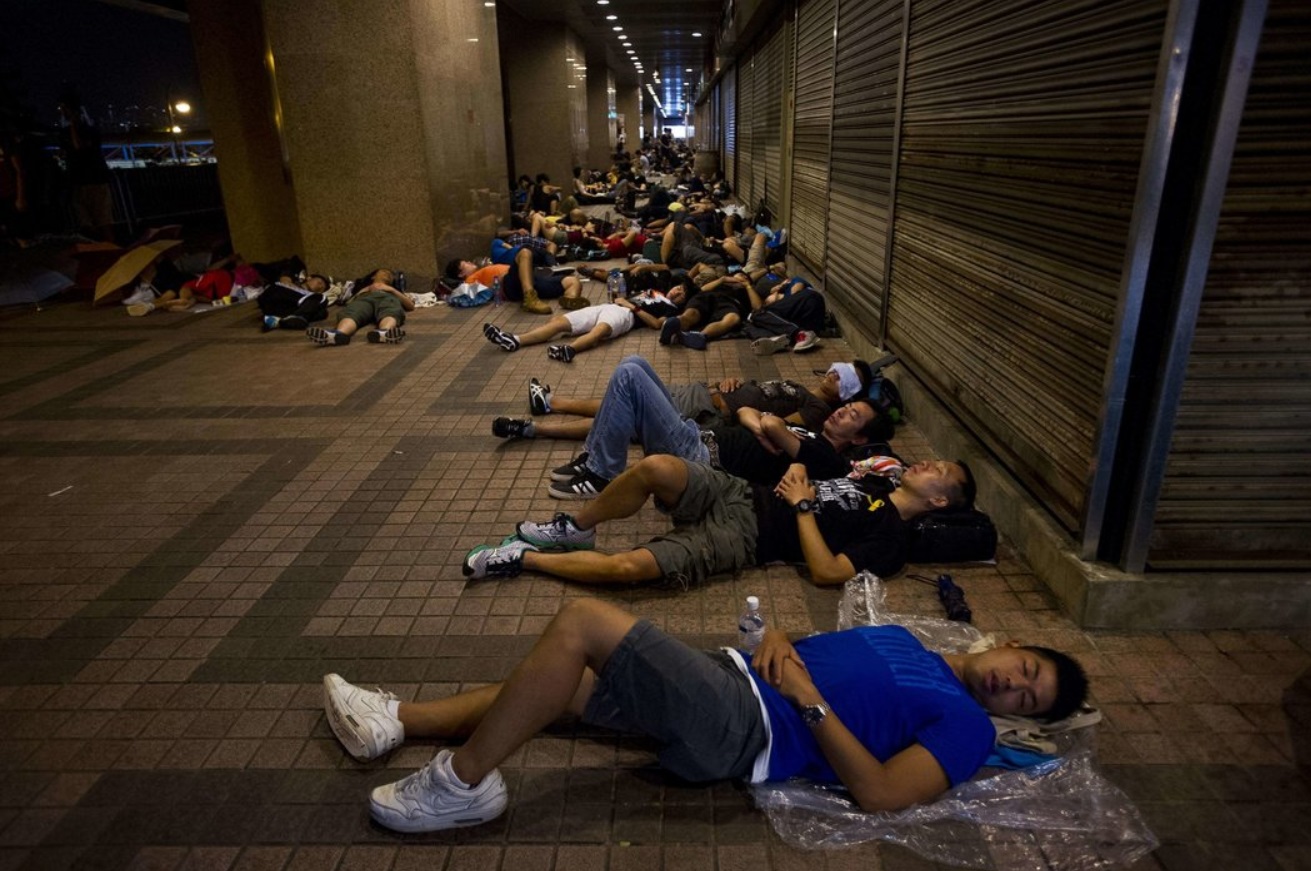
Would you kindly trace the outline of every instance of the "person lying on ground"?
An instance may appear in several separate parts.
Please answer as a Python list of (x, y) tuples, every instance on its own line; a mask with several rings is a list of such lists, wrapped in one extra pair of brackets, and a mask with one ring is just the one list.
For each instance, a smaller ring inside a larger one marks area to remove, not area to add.
[(688, 270), (701, 290), (688, 304), (680, 315), (667, 318), (661, 327), (659, 343), (663, 345), (678, 345), (704, 351), (710, 341), (730, 335), (741, 327), (745, 317), (758, 306), (759, 300), (753, 296), (750, 288), (735, 284), (723, 284), (724, 277), (716, 267), (707, 268), (701, 263)]
[(821, 783), (845, 786), (861, 811), (895, 811), (930, 800), (975, 775), (993, 748), (996, 732), (989, 715), (1061, 719), (1080, 709), (1089, 683), (1081, 665), (1062, 652), (1012, 643), (980, 653), (938, 654), (928, 650), (902, 626), (863, 627), (813, 635), (793, 643), (784, 631), (769, 629), (754, 652), (730, 649), (698, 651), (611, 603), (585, 598), (564, 605), (507, 680), (436, 700), (404, 702), (391, 693), (362, 689), (331, 673), (323, 679), (325, 718), (345, 750), (358, 761), (377, 759), (409, 739), (463, 740), (461, 746), (440, 749), (421, 770), (371, 791), (370, 814), (381, 825), (400, 832), (427, 832), (482, 824), (501, 816), (508, 804), (508, 791), (498, 767), (543, 729), (568, 714), (591, 726), (655, 739), (659, 764), (681, 779), (695, 784), (735, 778), (754, 783), (802, 777)]
[[(513, 577), (528, 570), (583, 584), (628, 585), (659, 583), (674, 590), (702, 585), (709, 577), (778, 561), (806, 565), (812, 582), (821, 586), (840, 585), (864, 570), (886, 578), (901, 570), (907, 558), (910, 522), (931, 511), (972, 506), (975, 485), (967, 465), (958, 462), (926, 461), (907, 468), (898, 487), (887, 492), (885, 479), (839, 477), (812, 481), (801, 462), (792, 464), (775, 484), (753, 484), (709, 464), (658, 453), (644, 458), (571, 515), (559, 512), (547, 523), (524, 521), (516, 526), (516, 535), (496, 546), (481, 545), (468, 552), (462, 570), (466, 578)], [(653, 497), (657, 508), (669, 515), (673, 528), (641, 546), (612, 554), (594, 550), (598, 525), (635, 515)]]
[(587, 351), (609, 340), (623, 335), (632, 329), (634, 321), (632, 309), (608, 302), (554, 316), (547, 323), (523, 333), (513, 334), (490, 323), (483, 323), (483, 334), (491, 342), (507, 352), (514, 352), (522, 347), (548, 342), (564, 332), (575, 338), (569, 342), (550, 345), (547, 350), (548, 358), (571, 364), (578, 354)]
[[(834, 362), (809, 388), (792, 380), (745, 381), (735, 376), (710, 384), (699, 382), (669, 385), (669, 395), (681, 416), (705, 428), (734, 421), (740, 408), (751, 408), (777, 416), (792, 425), (798, 425), (812, 432), (821, 431), (826, 418), (843, 403), (867, 394), (873, 377), (869, 364), (860, 359), (849, 362)], [(564, 422), (497, 418), (504, 423), (492, 426), (495, 434), (516, 431), (521, 438), (586, 439), (602, 403), (602, 399), (580, 399), (560, 396), (534, 377), (529, 384), (529, 409), (533, 416), (564, 414), (578, 415), (585, 419)]]
[(337, 315), (336, 329), (310, 327), (305, 334), (312, 342), (323, 346), (346, 345), (360, 328), (375, 325), (367, 334), (367, 340), (371, 343), (393, 344), (402, 341), (406, 335), (403, 327), (407, 313), (415, 309), (412, 297), (392, 286), (396, 278), (390, 269), (377, 269), (368, 276), (369, 283), (362, 289), (355, 292)]
[(267, 286), (261, 293), (257, 301), (262, 314), (261, 327), (266, 332), (275, 329), (305, 330), (312, 323), (326, 319), (328, 315), (328, 305), (326, 295), (331, 283), (327, 277), (319, 274), (309, 274), (302, 282), (290, 275), (283, 275), (275, 282)]
[[(580, 457), (553, 472), (548, 494), (553, 498), (570, 500), (591, 499), (604, 490), (627, 465), (629, 444), (636, 441), (646, 454), (670, 454), (692, 461), (709, 462), (753, 483), (773, 483), (792, 460), (800, 461), (816, 477), (838, 477), (850, 471), (849, 461), (841, 454), (850, 447), (889, 439), (893, 428), (868, 399), (855, 398), (827, 415), (817, 433), (792, 428), (781, 418), (746, 406), (737, 409), (735, 425), (718, 424), (704, 431), (694, 421), (685, 418), (647, 360), (632, 355), (622, 361), (611, 376)], [(493, 434), (506, 436), (498, 429), (494, 420)]]
[(480, 267), (472, 261), (455, 259), (447, 263), (444, 273), (448, 281), (476, 283), (489, 287), (499, 286), (506, 299), (520, 302), (520, 309), (528, 313), (549, 315), (553, 312), (546, 300), (559, 298), (561, 307), (567, 310), (574, 310), (586, 307), (591, 303), (582, 296), (582, 284), (576, 275), (562, 275), (551, 272), (549, 268), (555, 259), (544, 251), (524, 246), (513, 250), (511, 257), (513, 264), (495, 263)]
[(623, 335), (639, 324), (658, 330), (668, 316), (679, 314), (687, 297), (683, 285), (674, 285), (666, 295), (656, 290), (630, 296), (624, 296), (597, 308), (617, 307), (624, 313), (588, 314), (590, 308), (562, 316), (557, 315), (539, 327), (525, 333), (511, 333), (493, 324), (482, 324), (482, 333), (489, 342), (510, 353), (516, 352), (524, 345), (536, 345), (550, 341), (561, 333), (577, 336), (577, 340), (547, 347), (548, 358), (572, 364), (574, 357), (604, 342)]

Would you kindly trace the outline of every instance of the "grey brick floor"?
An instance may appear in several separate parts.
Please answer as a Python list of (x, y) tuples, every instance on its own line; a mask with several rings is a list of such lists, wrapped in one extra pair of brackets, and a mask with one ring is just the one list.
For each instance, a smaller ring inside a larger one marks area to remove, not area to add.
[[(839, 339), (806, 356), (753, 357), (746, 341), (717, 342), (705, 353), (659, 347), (652, 332), (627, 336), (568, 365), (547, 361), (543, 347), (506, 355), (484, 341), (478, 328), (486, 318), (518, 328), (538, 322), (513, 307), (419, 311), (402, 345), (317, 348), (293, 333), (259, 334), (253, 305), (201, 314), (128, 318), (122, 310), (78, 304), (0, 314), (0, 652), (0, 869), (615, 869), (917, 869), (935, 866), (898, 847), (807, 854), (782, 845), (736, 785), (692, 789), (660, 775), (644, 743), (560, 727), (527, 745), (504, 769), (513, 794), (510, 813), (493, 825), (442, 836), (398, 837), (368, 823), (367, 790), (423, 763), (434, 747), (417, 743), (371, 765), (356, 764), (337, 747), (321, 715), (319, 677), (330, 669), (415, 699), (501, 679), (565, 599), (594, 593), (622, 603), (695, 644), (728, 642), (740, 599), (758, 593), (772, 623), (797, 632), (832, 628), (838, 597), (785, 568), (755, 570), (680, 596), (646, 589), (587, 590), (539, 577), (466, 585), (458, 568), (466, 550), (559, 507), (545, 496), (546, 471), (574, 456), (575, 443), (500, 442), (488, 434), (492, 416), (525, 412), (524, 385), (535, 374), (564, 394), (596, 397), (621, 356), (641, 352), (671, 381), (741, 375), (801, 378), (850, 352)], [(981, 628), (1074, 651), (1090, 670), (1107, 719), (1097, 738), (1104, 769), (1135, 798), (1164, 844), (1142, 869), (1311, 868), (1310, 633), (1228, 632), (1122, 635), (1082, 632), (1063, 617), (1024, 563), (1004, 544), (996, 568), (958, 570)], [(628, 546), (663, 525), (651, 509), (603, 531), (601, 546)], [(930, 590), (893, 579), (890, 598), (897, 610), (938, 613)], [(910, 459), (933, 454), (911, 424), (896, 445)]]

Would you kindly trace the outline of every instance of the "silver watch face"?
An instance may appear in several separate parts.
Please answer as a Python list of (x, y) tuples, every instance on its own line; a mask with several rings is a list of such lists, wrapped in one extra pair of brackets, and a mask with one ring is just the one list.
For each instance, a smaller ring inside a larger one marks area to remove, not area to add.
[(822, 722), (827, 714), (828, 710), (824, 705), (818, 704), (814, 705), (807, 705), (802, 708), (802, 717), (805, 723), (812, 726)]

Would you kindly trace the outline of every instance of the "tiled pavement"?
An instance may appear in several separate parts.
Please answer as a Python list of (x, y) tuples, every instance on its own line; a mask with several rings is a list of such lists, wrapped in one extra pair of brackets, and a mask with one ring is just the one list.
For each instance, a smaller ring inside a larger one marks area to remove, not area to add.
[[(849, 353), (839, 339), (806, 356), (753, 357), (746, 341), (719, 342), (704, 353), (658, 347), (653, 331), (630, 335), (568, 365), (547, 361), (543, 347), (506, 355), (484, 341), (477, 327), (487, 318), (519, 327), (535, 321), (512, 307), (417, 312), (402, 345), (317, 348), (293, 333), (259, 334), (252, 305), (202, 314), (128, 318), (122, 311), (79, 304), (0, 314), (0, 652), (0, 869), (549, 869), (926, 868), (934, 865), (894, 846), (808, 854), (782, 845), (736, 785), (692, 789), (654, 771), (648, 745), (562, 727), (534, 741), (504, 767), (512, 792), (511, 812), (495, 824), (442, 836), (399, 837), (369, 824), (366, 791), (421, 764), (434, 748), (418, 743), (372, 765), (355, 764), (335, 744), (320, 713), (319, 677), (328, 670), (391, 688), (407, 698), (435, 696), (502, 677), (566, 598), (592, 593), (620, 602), (695, 643), (728, 642), (740, 599), (757, 592), (772, 623), (799, 632), (833, 627), (838, 592), (813, 588), (791, 568), (755, 570), (680, 596), (648, 590), (586, 590), (539, 577), (466, 585), (458, 569), (466, 548), (504, 536), (520, 518), (550, 515), (545, 472), (573, 456), (575, 443), (499, 442), (488, 434), (493, 415), (525, 412), (524, 384), (537, 374), (563, 394), (595, 396), (622, 355), (644, 353), (671, 382), (732, 374), (800, 377)], [(1097, 737), (1104, 769), (1135, 799), (1164, 844), (1140, 869), (1311, 868), (1311, 632), (1084, 633), (1063, 617), (1021, 560), (1004, 544), (997, 567), (958, 569), (980, 627), (1072, 651), (1086, 664), (1107, 718)], [(631, 544), (663, 524), (651, 509), (602, 533), (602, 546)], [(888, 585), (895, 610), (938, 613), (931, 590), (895, 579)], [(896, 444), (911, 459), (932, 451), (909, 425)]]

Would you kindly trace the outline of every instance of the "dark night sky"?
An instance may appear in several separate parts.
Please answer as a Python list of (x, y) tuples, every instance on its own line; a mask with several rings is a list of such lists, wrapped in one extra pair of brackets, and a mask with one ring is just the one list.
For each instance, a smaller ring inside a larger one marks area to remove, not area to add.
[(204, 126), (203, 105), (188, 24), (174, 20), (90, 0), (0, 0), (0, 69), (22, 103), (32, 107), (41, 126), (54, 125), (57, 115), (55, 108), (62, 81), (74, 82), (94, 117), (101, 117), (109, 104), (117, 109), (131, 104), (165, 106), (167, 89), (171, 86), (174, 100), (188, 100), (199, 112), (187, 126)]

